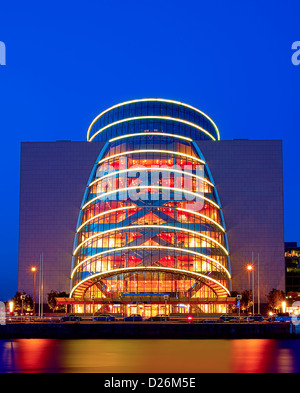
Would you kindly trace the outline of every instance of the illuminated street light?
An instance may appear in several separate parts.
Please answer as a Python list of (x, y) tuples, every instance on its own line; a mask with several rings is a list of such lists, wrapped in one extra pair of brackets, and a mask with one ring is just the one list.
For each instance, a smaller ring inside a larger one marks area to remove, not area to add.
[(246, 268), (248, 272), (248, 276), (249, 290), (249, 299), (250, 297), (250, 288), (251, 290), (250, 281), (250, 275), (253, 269), (253, 266), (249, 264)]
[[(254, 302), (253, 293), (254, 289), (253, 287), (252, 294), (252, 298), (250, 294), (251, 292), (251, 284), (250, 277), (252, 272), (252, 284), (254, 288), (253, 274), (254, 268), (255, 267), (251, 264), (248, 264), (246, 268), (248, 272), (248, 276), (249, 292), (249, 304), (251, 299), (252, 299), (253, 305), (253, 315), (254, 313)], [(248, 311), (249, 313), (249, 309), (248, 307)]]
[(285, 313), (286, 311), (286, 303), (284, 300), (282, 303), (282, 312)]
[(34, 289), (33, 304), (33, 315), (35, 315), (35, 300), (36, 284), (36, 275), (37, 269), (34, 265), (32, 268), (31, 266), (31, 272), (33, 273), (34, 281)]

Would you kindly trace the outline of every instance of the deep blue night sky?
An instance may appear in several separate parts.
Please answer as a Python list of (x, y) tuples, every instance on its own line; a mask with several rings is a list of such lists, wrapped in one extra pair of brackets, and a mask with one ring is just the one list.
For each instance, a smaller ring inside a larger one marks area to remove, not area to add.
[(244, 138), (255, 139), (282, 139), (284, 148), (285, 241), (300, 241), (300, 210), (298, 206), (300, 187), (298, 167), (300, 88), (300, 66), (294, 66), (291, 61), (293, 42), (300, 40), (300, 5), (298, 0), (275, 1), (239, 0), (119, 0), (57, 1), (48, 2), (29, 1), (2, 2), (0, 9), (0, 40), (5, 43), (7, 51), (7, 66), (0, 66), (1, 189), (1, 222), (0, 300), (9, 300), (17, 290), (20, 141), (85, 140), (87, 128), (94, 117), (103, 110), (122, 101), (139, 98), (166, 98), (181, 101), (197, 107), (209, 115), (219, 127), (222, 139)]

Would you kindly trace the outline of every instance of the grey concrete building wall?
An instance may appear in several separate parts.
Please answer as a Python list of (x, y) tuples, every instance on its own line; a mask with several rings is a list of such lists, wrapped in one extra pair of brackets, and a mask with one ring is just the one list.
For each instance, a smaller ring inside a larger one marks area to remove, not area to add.
[[(71, 258), (73, 250), (74, 235), (84, 191), (94, 164), (103, 144), (99, 141), (91, 144), (89, 142), (63, 142), (21, 143), (20, 200), (19, 237), (19, 262), (18, 285), (19, 290), (33, 294), (33, 275), (30, 271), (31, 266), (39, 266), (40, 256), (43, 252), (44, 268), (44, 289), (45, 299), (51, 290), (69, 292), (71, 265)], [(36, 291), (36, 299), (38, 299), (38, 289), (39, 285), (37, 272)]]
[[(235, 140), (231, 141), (199, 141), (198, 144), (208, 164), (217, 187), (224, 214), (230, 248), (233, 290), (241, 291), (248, 288), (248, 278), (245, 265), (252, 260), (252, 251), (256, 266), (258, 253), (260, 258), (260, 286), (262, 299), (273, 288), (284, 289), (284, 243), (283, 208), (282, 153), (282, 141), (262, 141)], [(76, 225), (83, 196), (91, 171), (104, 143), (100, 142), (60, 142), (22, 143), (21, 154), (19, 261), (19, 290), (33, 294), (33, 277), (29, 267), (39, 264), (40, 253), (44, 258), (44, 292), (46, 296), (51, 290), (69, 292), (72, 252)], [(257, 285), (257, 270), (254, 277)]]
[(284, 245), (283, 179), (282, 141), (274, 141), (234, 140), (232, 141), (220, 141), (216, 143), (208, 141), (198, 143), (210, 169), (216, 185), (222, 205), (228, 236), (232, 275), (232, 289), (238, 291), (248, 289), (248, 274), (246, 270), (246, 265), (252, 262), (252, 252), (255, 269), (254, 274), (254, 290), (256, 301), (258, 294), (258, 258), (259, 260), (259, 284), (261, 300), (266, 302), (266, 296), (273, 288), (285, 290)]

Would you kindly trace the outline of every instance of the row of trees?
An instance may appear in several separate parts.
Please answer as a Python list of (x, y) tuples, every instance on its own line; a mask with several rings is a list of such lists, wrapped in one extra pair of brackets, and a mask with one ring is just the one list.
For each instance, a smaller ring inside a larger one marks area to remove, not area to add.
[[(13, 299), (14, 305), (14, 310), (18, 312), (22, 312), (22, 301), (21, 296), (24, 295), (23, 304), (23, 312), (32, 312), (34, 307), (32, 296), (25, 293), (17, 292)], [(285, 296), (284, 292), (276, 289), (274, 289), (267, 295), (268, 303), (268, 307), (270, 311), (277, 312), (280, 310), (282, 302), (285, 300)], [(47, 297), (47, 303), (50, 309), (54, 312), (65, 312), (65, 305), (57, 305), (55, 298), (58, 297), (70, 297), (66, 292), (57, 292), (52, 290)], [(241, 293), (242, 297), (240, 304), (241, 310), (244, 312), (252, 308), (252, 292), (247, 290), (246, 290)], [(236, 292), (232, 292), (230, 296), (235, 297), (239, 294)], [(231, 310), (233, 310), (237, 307), (233, 306)]]
[[(273, 288), (269, 293), (267, 296), (268, 302), (268, 307), (269, 311), (275, 312), (279, 312), (280, 311), (282, 306), (282, 302), (285, 301), (286, 297), (284, 292), (280, 290)], [(241, 293), (242, 297), (241, 301), (240, 302), (240, 307), (242, 311), (246, 311), (252, 308), (253, 304), (252, 299), (252, 291), (246, 290)], [(239, 293), (237, 292), (231, 292), (231, 297), (236, 297)], [(234, 310), (237, 307), (233, 307)]]
[[(12, 300), (14, 304), (14, 311), (19, 312), (23, 311), (26, 312), (33, 312), (34, 306), (34, 304), (32, 296), (27, 294), (24, 292), (19, 292), (18, 290)], [(51, 291), (47, 296), (47, 303), (50, 309), (54, 312), (65, 312), (65, 306), (63, 305), (57, 305), (55, 298), (58, 297), (69, 297), (69, 295), (65, 292), (61, 292)], [(23, 296), (23, 301), (22, 299)]]

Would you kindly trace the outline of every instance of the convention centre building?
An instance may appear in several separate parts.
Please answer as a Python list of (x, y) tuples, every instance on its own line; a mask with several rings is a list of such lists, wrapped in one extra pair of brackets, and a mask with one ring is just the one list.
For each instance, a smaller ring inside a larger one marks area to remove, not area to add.
[[(254, 297), (262, 302), (273, 288), (285, 290), (285, 277), (283, 205), (282, 142), (278, 140), (250, 140), (246, 139), (220, 140), (220, 133), (214, 121), (201, 111), (190, 105), (167, 99), (138, 99), (115, 105), (101, 112), (92, 122), (88, 129), (86, 141), (22, 142), (21, 147), (19, 262), (19, 290), (36, 296), (42, 296), (45, 302), (49, 291), (65, 292), (70, 295), (60, 300), (62, 304), (72, 305), (74, 313), (90, 313), (139, 314), (146, 317), (162, 314), (193, 313), (224, 313), (236, 300), (231, 293), (247, 290), (250, 282)], [(34, 293), (32, 266), (37, 266), (37, 288)], [(250, 263), (252, 267), (251, 280), (247, 267)], [(253, 114), (253, 126), (258, 127)]]

